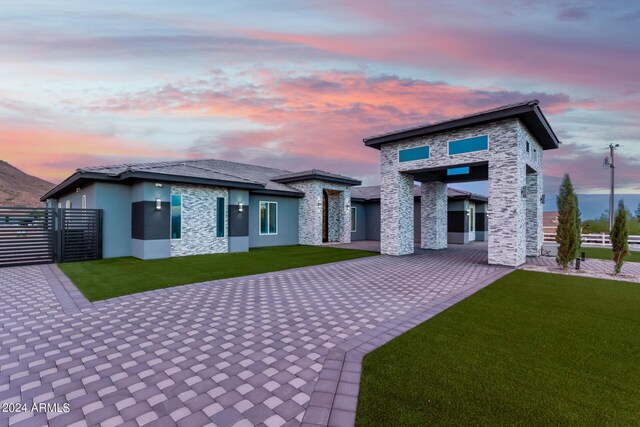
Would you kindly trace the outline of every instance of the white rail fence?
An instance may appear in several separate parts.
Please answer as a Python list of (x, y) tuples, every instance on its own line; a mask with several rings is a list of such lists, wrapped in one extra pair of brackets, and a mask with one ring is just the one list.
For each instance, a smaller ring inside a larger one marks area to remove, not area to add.
[[(581, 239), (583, 244), (597, 245), (600, 246), (611, 246), (610, 238), (608, 233), (596, 233), (594, 234), (581, 234)], [(628, 245), (635, 247), (640, 247), (640, 236), (635, 235), (631, 235), (628, 239)], [(544, 232), (544, 242), (549, 243), (556, 243), (556, 233), (550, 233)]]

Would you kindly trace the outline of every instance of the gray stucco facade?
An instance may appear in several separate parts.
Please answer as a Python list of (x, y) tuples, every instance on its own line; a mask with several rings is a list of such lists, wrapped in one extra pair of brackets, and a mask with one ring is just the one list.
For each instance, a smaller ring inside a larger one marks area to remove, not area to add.
[[(299, 208), (300, 198), (275, 196), (264, 194), (250, 194), (249, 211), (249, 248), (256, 247), (291, 245), (295, 245), (299, 244)], [(260, 202), (272, 202), (277, 203), (277, 210), (278, 214), (276, 234), (260, 234), (260, 214), (259, 210)]]

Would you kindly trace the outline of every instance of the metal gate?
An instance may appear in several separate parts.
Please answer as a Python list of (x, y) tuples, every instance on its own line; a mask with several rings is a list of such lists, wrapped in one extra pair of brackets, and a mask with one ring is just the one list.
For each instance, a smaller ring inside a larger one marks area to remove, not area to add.
[(27, 265), (44, 263), (77, 261), (102, 259), (102, 211), (93, 209), (58, 209), (36, 208), (10, 208), (0, 207), (0, 267)]
[(102, 211), (93, 209), (58, 209), (58, 213), (59, 223), (57, 227), (58, 233), (56, 257), (58, 262), (66, 262), (102, 259)]
[(0, 267), (54, 262), (54, 252), (55, 228), (54, 224), (55, 210), (40, 208), (0, 208)]

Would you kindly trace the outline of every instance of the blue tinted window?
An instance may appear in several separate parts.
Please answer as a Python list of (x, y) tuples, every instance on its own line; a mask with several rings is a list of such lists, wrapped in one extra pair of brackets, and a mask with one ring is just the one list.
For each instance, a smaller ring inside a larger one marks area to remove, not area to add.
[(480, 136), (461, 140), (451, 141), (448, 143), (449, 147), (449, 155), (453, 155), (478, 151), (483, 151), (488, 149), (488, 136), (484, 135), (485, 136)]
[(171, 194), (171, 239), (181, 239), (181, 208), (182, 210), (181, 201), (181, 195), (177, 194)]
[(417, 160), (428, 159), (430, 155), (430, 151), (429, 146), (419, 147), (399, 150), (399, 162), (405, 162)]
[(468, 167), (458, 167), (456, 168), (451, 168), (447, 170), (447, 174), (448, 176), (469, 174), (470, 168)]
[(217, 200), (216, 219), (217, 217), (216, 232), (216, 237), (224, 237), (225, 233), (225, 199), (221, 197), (218, 197)]

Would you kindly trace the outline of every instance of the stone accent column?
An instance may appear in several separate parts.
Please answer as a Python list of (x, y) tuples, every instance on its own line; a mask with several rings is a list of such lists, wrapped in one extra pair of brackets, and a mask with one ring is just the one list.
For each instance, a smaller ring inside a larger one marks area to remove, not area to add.
[(424, 182), (421, 186), (421, 247), (424, 249), (443, 249), (447, 248), (447, 213), (448, 209), (447, 184), (440, 182)]
[(334, 190), (324, 190), (327, 192), (328, 214), (327, 212), (328, 220), (328, 242), (341, 242), (343, 232), (342, 225), (344, 205), (343, 197), (341, 192)]
[[(489, 164), (489, 197), (488, 236), (488, 263), (510, 266), (518, 266), (526, 262), (526, 200), (522, 195), (522, 189), (526, 184), (526, 163), (518, 157), (516, 144), (508, 145), (504, 144), (501, 152), (494, 153)], [(511, 138), (515, 142), (515, 135)], [(507, 138), (511, 135), (505, 134)]]
[(526, 238), (526, 256), (538, 256), (543, 243), (542, 214), (543, 210), (540, 202), (540, 198), (542, 187), (541, 178), (539, 172), (533, 172), (526, 176), (527, 189), (526, 210), (526, 221), (527, 225)]
[(399, 172), (391, 165), (387, 169), (383, 161), (382, 169), (381, 186), (381, 253), (391, 255), (405, 255), (414, 253), (414, 242), (413, 229), (414, 213), (413, 177)]
[(341, 228), (340, 243), (351, 243), (351, 187), (348, 187), (340, 193), (341, 218), (340, 225), (341, 223)]

